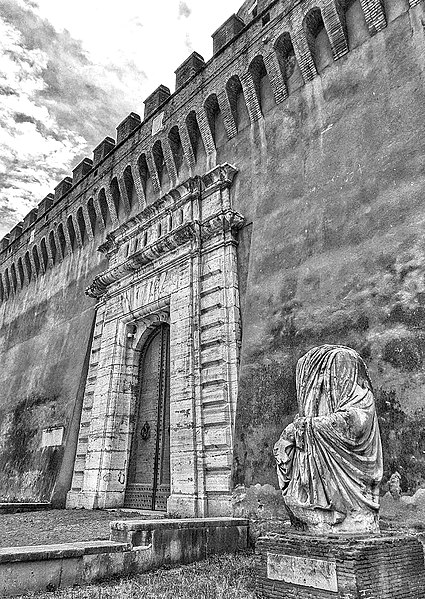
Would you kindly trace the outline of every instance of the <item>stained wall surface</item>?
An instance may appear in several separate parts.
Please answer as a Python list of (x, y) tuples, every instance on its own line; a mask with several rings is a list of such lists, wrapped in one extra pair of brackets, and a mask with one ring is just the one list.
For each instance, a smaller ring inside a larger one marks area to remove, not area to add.
[(294, 372), (297, 360), (310, 348), (325, 343), (349, 345), (359, 351), (367, 363), (374, 386), (384, 450), (385, 468), (384, 483), (396, 469), (401, 473), (403, 490), (414, 490), (425, 482), (424, 394), (425, 250), (423, 197), (425, 192), (425, 124), (422, 107), (425, 99), (423, 17), (410, 12), (401, 14), (386, 29), (338, 61), (281, 105), (271, 108), (264, 121), (250, 131), (254, 145), (247, 140), (234, 150), (242, 155), (251, 153), (251, 164), (240, 176), (239, 202), (255, 206), (243, 324), (243, 348), (238, 405), (235, 483), (247, 485), (277, 483), (273, 460), (273, 445), (297, 410)]
[[(0, 416), (0, 487), (2, 501), (64, 501), (72, 473), (78, 424), (84, 387), (84, 365), (94, 317), (93, 301), (85, 296), (84, 289), (99, 269), (96, 243), (90, 243), (79, 252), (66, 258), (62, 264), (51, 269), (42, 277), (32, 282), (15, 296), (8, 299), (1, 308), (2, 326), (0, 330), (0, 385), (1, 393)], [(62, 444), (43, 446), (43, 431), (64, 428)]]
[[(394, 470), (401, 472), (403, 489), (414, 490), (425, 482), (424, 400), (425, 248), (424, 219), (425, 165), (425, 62), (424, 3), (386, 2), (389, 24), (371, 37), (356, 1), (347, 13), (350, 51), (333, 62), (326, 32), (316, 27), (315, 58), (319, 74), (305, 83), (297, 63), (288, 82), (289, 98), (276, 100), (276, 88), (263, 73), (256, 79), (262, 117), (253, 120), (245, 86), (246, 105), (239, 95), (235, 106), (237, 130), (229, 137), (229, 121), (214, 115), (213, 148), (199, 146), (191, 165), (183, 137), (185, 156), (179, 173), (161, 172), (158, 181), (134, 181), (139, 204), (148, 203), (188, 176), (204, 173), (216, 164), (230, 162), (239, 170), (232, 189), (234, 207), (247, 219), (238, 239), (239, 277), (243, 329), (234, 466), (234, 485), (277, 485), (271, 450), (281, 431), (297, 411), (294, 375), (296, 360), (311, 347), (323, 343), (342, 343), (359, 351), (368, 364), (375, 389), (384, 445), (386, 481)], [(0, 309), (0, 495), (2, 499), (61, 501), (70, 483), (80, 409), (95, 303), (84, 295), (84, 289), (105, 266), (96, 248), (115, 223), (111, 222), (64, 259), (2, 302)], [(281, 12), (280, 4), (272, 4), (270, 23), (260, 14), (255, 24), (240, 33), (233, 45), (247, 66), (250, 41), (267, 46), (267, 32)], [(108, 178), (145, 143), (144, 128), (136, 130), (128, 143), (121, 144), (99, 167), (99, 176)], [(165, 105), (165, 119), (177, 118), (194, 93), (206, 96), (211, 82), (202, 72)], [(217, 93), (233, 73), (232, 43), (206, 65), (225, 65), (214, 79)], [(60, 446), (42, 448), (42, 429), (64, 426), (65, 442)], [(86, 200), (100, 187), (91, 173), (81, 196)], [(126, 213), (117, 211), (116, 223), (125, 221)], [(200, 119), (204, 145), (208, 139)]]

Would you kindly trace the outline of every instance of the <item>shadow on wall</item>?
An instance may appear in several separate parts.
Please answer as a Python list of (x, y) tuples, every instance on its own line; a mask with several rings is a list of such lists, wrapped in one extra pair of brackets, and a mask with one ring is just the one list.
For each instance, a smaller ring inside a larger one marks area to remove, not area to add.
[(58, 396), (45, 397), (33, 395), (18, 403), (12, 412), (0, 414), (0, 487), (3, 491), (0, 501), (8, 502), (17, 501), (49, 501), (63, 457), (64, 449), (62, 445), (47, 447), (42, 447), (41, 438), (45, 423), (53, 421), (52, 415), (56, 412), (59, 400)]
[(384, 482), (381, 492), (385, 493), (388, 489), (388, 481), (392, 474), (399, 472), (401, 476), (400, 482), (402, 491), (412, 494), (421, 486), (425, 486), (425, 410), (421, 409), (409, 415), (404, 412), (394, 390), (387, 390), (379, 388), (375, 390), (376, 405), (380, 427), (384, 459)]

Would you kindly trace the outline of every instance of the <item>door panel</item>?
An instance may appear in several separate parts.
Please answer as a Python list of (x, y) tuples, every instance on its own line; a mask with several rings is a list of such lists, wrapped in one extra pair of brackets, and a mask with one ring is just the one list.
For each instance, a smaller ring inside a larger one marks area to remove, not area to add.
[(166, 500), (170, 493), (169, 422), (169, 329), (168, 325), (163, 325), (155, 331), (147, 342), (141, 357), (139, 377), (138, 413), (133, 436), (128, 475), (128, 480), (125, 498), (125, 507), (141, 509), (149, 509), (166, 510)]

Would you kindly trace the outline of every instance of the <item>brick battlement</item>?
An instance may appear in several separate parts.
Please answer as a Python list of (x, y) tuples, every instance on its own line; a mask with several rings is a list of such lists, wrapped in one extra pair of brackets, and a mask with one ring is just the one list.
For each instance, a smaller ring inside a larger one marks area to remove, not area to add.
[[(24, 220), (24, 226), (19, 225), (0, 241), (0, 300), (4, 300), (22, 287), (89, 241), (113, 228), (169, 191), (184, 178), (195, 175), (201, 150), (206, 154), (207, 170), (215, 165), (217, 145), (216, 124), (220, 118), (227, 140), (237, 137), (239, 129), (239, 97), (244, 101), (251, 125), (263, 118), (261, 83), (267, 77), (276, 105), (284, 103), (290, 94), (319, 75), (322, 68), (316, 42), (321, 33), (326, 33), (332, 61), (336, 61), (349, 52), (347, 12), (352, 4), (325, 0), (281, 3), (275, 0), (259, 2), (257, 12), (250, 13), (250, 22), (242, 9), (236, 19), (229, 19), (214, 34), (216, 39), (214, 57), (205, 64), (199, 54), (192, 55), (176, 72), (178, 90), (170, 96), (164, 85), (149, 96), (145, 119), (141, 123), (138, 114), (132, 113), (117, 128), (117, 141), (108, 137), (95, 149), (93, 163), (87, 158), (73, 170), (73, 179), (66, 178), (56, 186), (54, 197), (48, 195)], [(386, 27), (386, 16), (380, 0), (361, 0), (365, 31), (363, 42)], [(409, 7), (419, 4), (421, 0), (409, 0)], [(242, 28), (241, 17), (246, 23)]]

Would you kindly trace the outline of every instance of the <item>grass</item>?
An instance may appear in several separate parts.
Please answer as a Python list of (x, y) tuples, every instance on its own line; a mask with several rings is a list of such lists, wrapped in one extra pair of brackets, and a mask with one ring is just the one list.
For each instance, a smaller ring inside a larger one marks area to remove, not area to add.
[[(37, 594), (36, 599), (255, 599), (254, 586), (254, 555), (246, 553), (235, 555), (216, 556), (204, 561), (172, 569), (163, 569), (118, 580), (81, 587), (66, 589), (50, 593)], [(24, 595), (28, 597), (35, 595)]]

